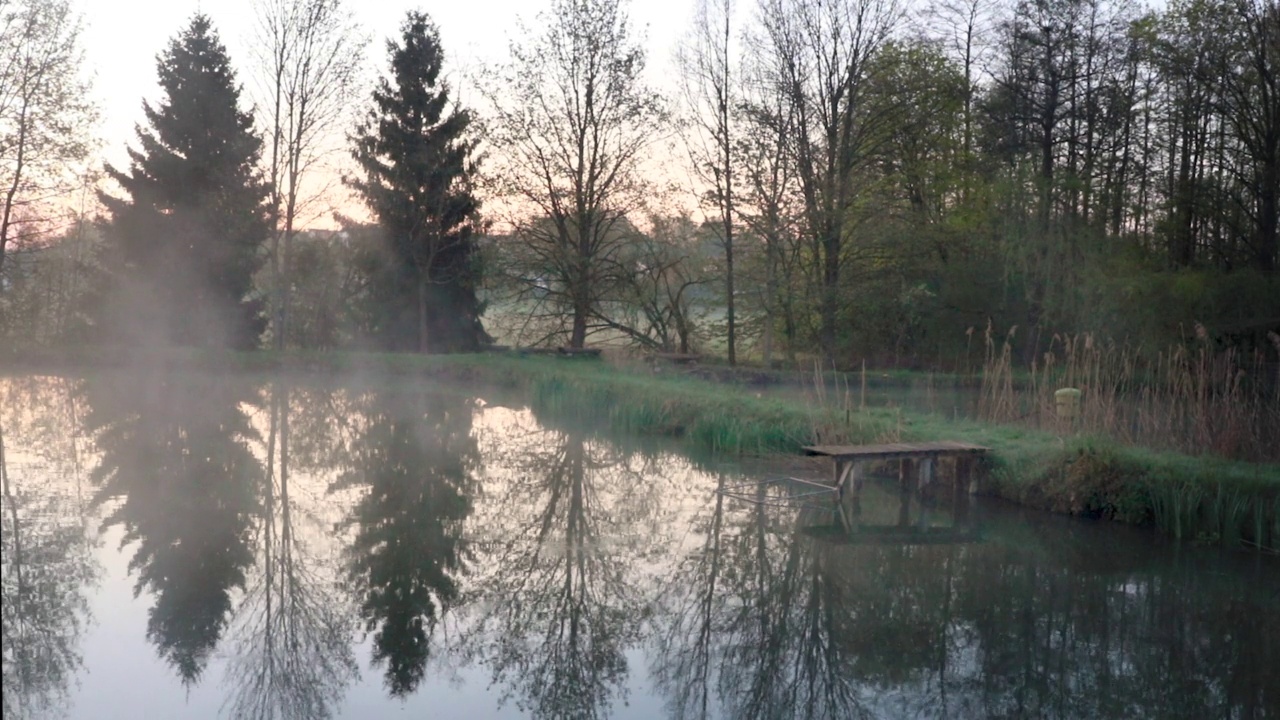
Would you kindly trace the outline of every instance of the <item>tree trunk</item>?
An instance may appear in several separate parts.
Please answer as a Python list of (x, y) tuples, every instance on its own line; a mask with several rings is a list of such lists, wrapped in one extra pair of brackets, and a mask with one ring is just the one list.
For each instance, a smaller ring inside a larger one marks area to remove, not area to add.
[(1189, 267), (1194, 261), (1195, 250), (1194, 227), (1194, 211), (1195, 195), (1192, 183), (1192, 135), (1189, 122), (1184, 120), (1176, 189), (1178, 221), (1174, 235), (1172, 259), (1174, 267)]
[(418, 280), (418, 306), (417, 310), (418, 328), (418, 352), (424, 354), (429, 353), (427, 311), (427, 280), (425, 273), (421, 273)]
[(725, 241), (727, 298), (728, 362), (730, 366), (736, 365), (736, 333), (733, 243), (734, 239), (732, 155), (729, 109), (730, 100), (729, 95), (729, 52), (731, 37), (730, 15), (726, 4), (724, 15), (723, 60), (724, 75), (719, 79), (723, 83), (719, 91), (719, 122), (722, 138), (724, 185), (724, 194), (722, 200)]
[(726, 218), (726, 240), (725, 244), (726, 264), (727, 307), (728, 343), (728, 362), (730, 366), (736, 365), (736, 325), (735, 314), (734, 261), (732, 231), (732, 221)]
[(776, 287), (773, 242), (769, 241), (766, 247), (766, 263), (765, 312), (762, 342), (762, 358), (765, 368), (771, 368), (773, 359), (774, 321), (772, 310), (774, 306), (774, 299), (776, 295)]
[(1277, 167), (1280, 154), (1274, 147), (1278, 141), (1272, 140), (1273, 148), (1271, 156), (1263, 171), (1259, 201), (1260, 207), (1258, 251), (1258, 267), (1264, 273), (1269, 275), (1275, 272), (1277, 265), (1277, 258), (1280, 210), (1280, 167)]
[(587, 312), (585, 306), (579, 303), (575, 302), (572, 326), (569, 347), (575, 349), (584, 349), (585, 341), (587, 318)]
[[(24, 167), (25, 152), (27, 147), (28, 117), (28, 103), (24, 96), (18, 124), (18, 135), (15, 142), (17, 149), (12, 181), (6, 191), (2, 214), (0, 214), (0, 271), (3, 271), (6, 248), (10, 239), (10, 230), (12, 226), (12, 213), (15, 202), (16, 192), (20, 185)], [(0, 291), (3, 291), (4, 284), (0, 282)]]
[(836, 327), (838, 303), (839, 277), (839, 253), (840, 249), (839, 224), (823, 239), (824, 254), (822, 273), (823, 282), (821, 304), (821, 348), (825, 362), (832, 363), (836, 360)]

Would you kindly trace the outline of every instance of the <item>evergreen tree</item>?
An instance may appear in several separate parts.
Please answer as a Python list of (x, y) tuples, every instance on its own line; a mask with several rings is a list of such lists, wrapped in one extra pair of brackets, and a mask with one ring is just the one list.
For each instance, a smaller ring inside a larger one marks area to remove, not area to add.
[(347, 180), (365, 200), (386, 237), (390, 260), (378, 285), (379, 333), (387, 347), (423, 351), (474, 350), (486, 337), (479, 321), (480, 307), (475, 293), (476, 279), (474, 233), (478, 225), (478, 203), (469, 186), (477, 167), (473, 155), (477, 143), (467, 137), (472, 120), (470, 112), (450, 106), (448, 84), (440, 79), (442, 53), (437, 29), (424, 12), (410, 12), (402, 25), (402, 43), (388, 42), (393, 77), (382, 79), (373, 94), (373, 107), (357, 130), (353, 154), (365, 177)]
[(118, 341), (149, 339), (184, 345), (254, 347), (265, 325), (261, 301), (250, 297), (253, 273), (261, 264), (260, 248), (271, 232), (266, 201), (268, 190), (256, 170), (262, 141), (254, 134), (251, 115), (238, 109), (239, 90), (225, 49), (206, 16), (198, 14), (158, 58), (158, 74), (164, 97), (157, 107), (143, 102), (149, 128), (138, 128), (141, 150), (130, 150), (131, 166), (127, 173), (108, 166), (108, 173), (126, 190), (129, 200), (101, 195), (111, 215), (108, 231), (115, 280), (102, 320), (103, 329)]

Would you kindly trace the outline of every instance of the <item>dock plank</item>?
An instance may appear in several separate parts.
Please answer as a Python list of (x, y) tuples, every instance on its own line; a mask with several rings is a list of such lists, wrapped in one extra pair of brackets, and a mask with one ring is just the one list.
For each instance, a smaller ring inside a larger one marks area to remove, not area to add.
[(971, 443), (952, 441), (934, 441), (932, 442), (900, 443), (891, 443), (864, 445), (822, 445), (806, 446), (802, 448), (805, 454), (813, 456), (826, 456), (841, 460), (848, 459), (862, 459), (904, 457), (916, 455), (943, 455), (976, 454), (988, 452), (989, 448)]

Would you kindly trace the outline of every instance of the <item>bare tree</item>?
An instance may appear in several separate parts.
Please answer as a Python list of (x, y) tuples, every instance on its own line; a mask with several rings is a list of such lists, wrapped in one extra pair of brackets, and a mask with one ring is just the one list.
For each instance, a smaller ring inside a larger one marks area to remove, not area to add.
[(873, 155), (877, 129), (893, 119), (890, 115), (870, 116), (865, 98), (868, 72), (873, 56), (892, 35), (903, 14), (897, 0), (761, 0), (761, 14), (771, 43), (765, 51), (775, 53), (795, 109), (795, 153), (797, 174), (804, 201), (804, 232), (812, 246), (814, 280), (819, 289), (820, 346), (826, 359), (834, 359), (840, 287), (857, 221), (851, 212), (860, 196), (859, 184)]
[(677, 53), (683, 97), (689, 118), (686, 140), (696, 177), (707, 189), (703, 196), (704, 203), (713, 207), (718, 221), (715, 225), (725, 259), (725, 274), (727, 341), (727, 358), (730, 365), (736, 365), (737, 325), (736, 321), (734, 252), (735, 224), (734, 194), (735, 172), (734, 150), (736, 119), (732, 111), (738, 105), (733, 87), (737, 70), (732, 53), (734, 0), (697, 0), (693, 26)]
[(668, 352), (690, 353), (693, 348), (694, 333), (701, 315), (695, 305), (695, 296), (701, 287), (710, 283), (713, 279), (706, 262), (696, 256), (699, 231), (694, 222), (688, 216), (666, 217), (649, 217), (650, 231), (641, 234), (627, 249), (633, 271), (631, 291), (620, 304), (625, 305), (632, 315), (626, 322), (617, 322), (615, 329), (630, 337), (639, 345)]
[(966, 157), (972, 152), (973, 124), (973, 102), (976, 95), (979, 74), (983, 68), (984, 60), (990, 48), (989, 37), (993, 29), (995, 4), (996, 0), (944, 0), (930, 6), (929, 10), (935, 25), (934, 32), (941, 37), (945, 47), (962, 65), (966, 88), (964, 103), (964, 128), (963, 147)]
[[(764, 365), (772, 366), (776, 324), (781, 324), (789, 356), (794, 360), (796, 329), (796, 294), (792, 290), (790, 278), (798, 264), (799, 244), (796, 240), (796, 227), (800, 216), (794, 156), (795, 110), (793, 94), (785, 78), (785, 68), (777, 54), (757, 51), (744, 57), (741, 108), (744, 121), (736, 149), (741, 176), (738, 213), (746, 230), (763, 244), (762, 262), (749, 267), (749, 282), (757, 288), (753, 295), (762, 313), (761, 346)], [(747, 46), (759, 49), (769, 47), (769, 36), (756, 28), (746, 39)]]
[(1274, 273), (1280, 263), (1280, 4), (1272, 0), (1233, 0), (1225, 4), (1231, 23), (1238, 27), (1237, 49), (1229, 55), (1219, 76), (1224, 88), (1223, 108), (1225, 117), (1243, 150), (1245, 168), (1241, 173), (1245, 197), (1238, 201), (1249, 221), (1248, 239), (1249, 253), (1256, 267), (1267, 274)]
[(590, 331), (608, 326), (602, 304), (613, 291), (625, 286), (628, 272), (619, 255), (635, 229), (625, 222), (627, 215), (643, 206), (653, 186), (639, 170), (644, 153), (661, 133), (667, 116), (659, 96), (643, 84), (644, 51), (633, 38), (622, 0), (554, 0), (542, 33), (523, 44), (513, 42), (511, 62), (494, 76), (485, 91), (493, 113), (490, 139), (496, 150), (491, 176), (497, 193), (510, 209), (511, 241), (505, 255), (511, 259), (510, 272), (525, 299), (534, 299), (568, 322), (569, 346), (581, 349)]
[(326, 187), (302, 190), (326, 155), (340, 149), (341, 135), (334, 129), (344, 127), (360, 93), (359, 74), (367, 41), (341, 0), (255, 0), (258, 20), (259, 69), (263, 84), (260, 110), (266, 115), (264, 125), (270, 129), (267, 158), (272, 191), (271, 202), (275, 231), (270, 249), (273, 290), (273, 336), (277, 349), (285, 344), (289, 300), (288, 281), (282, 276), (288, 272), (291, 245), (306, 206), (324, 194)]
[(5, 251), (11, 243), (37, 237), (59, 199), (80, 187), (73, 166), (86, 158), (90, 149), (89, 133), (97, 112), (88, 98), (88, 83), (80, 74), (84, 57), (78, 40), (82, 25), (66, 0), (6, 0), (0, 4), (0, 199), (0, 272), (4, 269)]

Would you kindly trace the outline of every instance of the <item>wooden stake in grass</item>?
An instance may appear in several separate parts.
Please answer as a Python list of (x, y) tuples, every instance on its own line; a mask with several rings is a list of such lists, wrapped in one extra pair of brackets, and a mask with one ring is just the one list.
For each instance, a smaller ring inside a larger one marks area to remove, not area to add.
[(866, 381), (866, 361), (864, 357), (861, 364), (861, 380), (860, 403), (860, 411), (865, 411)]

